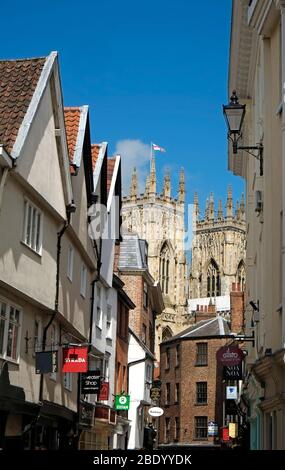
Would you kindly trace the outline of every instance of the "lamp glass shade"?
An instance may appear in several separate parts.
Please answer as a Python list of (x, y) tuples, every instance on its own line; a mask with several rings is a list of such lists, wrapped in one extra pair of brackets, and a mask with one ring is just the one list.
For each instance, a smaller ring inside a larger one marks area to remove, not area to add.
[(223, 106), (225, 119), (230, 133), (240, 133), (244, 118), (245, 114), (245, 105), (238, 105), (240, 104), (232, 105), (230, 104), (226, 106)]

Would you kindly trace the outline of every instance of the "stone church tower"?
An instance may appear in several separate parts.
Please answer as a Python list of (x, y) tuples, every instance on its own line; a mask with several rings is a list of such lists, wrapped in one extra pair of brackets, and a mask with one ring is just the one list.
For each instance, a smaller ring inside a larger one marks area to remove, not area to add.
[(240, 204), (237, 200), (235, 211), (233, 205), (233, 201), (231, 188), (229, 187), (228, 191), (225, 214), (220, 199), (217, 212), (215, 214), (213, 194), (207, 202), (204, 218), (200, 219), (198, 197), (195, 193), (194, 202), (193, 228), (192, 259), (190, 273), (190, 299), (210, 297), (215, 303), (215, 298), (221, 296), (229, 296), (231, 291), (232, 283), (236, 282), (240, 283), (242, 291), (244, 289), (245, 277), (245, 243), (246, 239), (245, 206), (243, 195)]
[(166, 310), (156, 320), (156, 345), (185, 328), (185, 315), (187, 311), (187, 284), (186, 261), (184, 249), (184, 214), (185, 188), (184, 171), (181, 169), (177, 200), (171, 196), (171, 183), (169, 174), (165, 174), (162, 194), (157, 193), (155, 158), (151, 159), (151, 167), (150, 174), (146, 180), (145, 190), (143, 194), (138, 194), (138, 186), (136, 170), (132, 173), (130, 195), (123, 198), (122, 213), (124, 230), (138, 234), (141, 239), (145, 239), (148, 243), (148, 263), (150, 272), (156, 281), (160, 281)]

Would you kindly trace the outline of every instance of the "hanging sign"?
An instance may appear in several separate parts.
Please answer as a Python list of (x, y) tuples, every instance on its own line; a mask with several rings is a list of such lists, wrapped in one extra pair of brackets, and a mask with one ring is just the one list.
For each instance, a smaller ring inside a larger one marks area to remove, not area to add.
[(242, 361), (241, 363), (233, 366), (224, 366), (223, 369), (223, 379), (228, 380), (242, 380)]
[(101, 385), (100, 391), (98, 397), (98, 401), (107, 401), (109, 398), (109, 382), (102, 382)]
[(148, 414), (153, 417), (159, 417), (163, 415), (164, 414), (164, 410), (162, 408), (158, 407), (152, 407), (148, 409)]
[(217, 351), (216, 355), (218, 363), (219, 363), (223, 366), (233, 366), (237, 365), (241, 363), (244, 357), (243, 352), (238, 346), (224, 346)]
[(100, 370), (90, 370), (86, 373), (82, 373), (81, 376), (81, 393), (84, 394), (96, 394), (99, 392), (100, 388), (100, 378), (101, 380), (100, 374)]
[(209, 437), (218, 436), (218, 424), (215, 422), (214, 421), (210, 421), (209, 423), (208, 421), (208, 435)]
[(129, 410), (130, 402), (130, 395), (116, 395), (115, 398), (115, 409), (118, 410)]
[(226, 398), (229, 399), (237, 399), (237, 386), (227, 386), (226, 389)]
[(63, 349), (63, 362), (62, 371), (65, 372), (77, 373), (82, 372), (87, 372), (88, 368), (88, 347), (68, 347)]
[(55, 373), (57, 372), (58, 368), (58, 351), (44, 351), (40, 352), (36, 352), (35, 362), (36, 374)]

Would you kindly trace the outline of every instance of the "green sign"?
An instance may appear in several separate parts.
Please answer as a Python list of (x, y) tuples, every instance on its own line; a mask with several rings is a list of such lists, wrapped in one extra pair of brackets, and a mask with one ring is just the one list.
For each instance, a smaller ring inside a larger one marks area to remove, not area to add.
[(116, 395), (115, 398), (115, 409), (118, 410), (129, 410), (130, 400), (130, 395)]

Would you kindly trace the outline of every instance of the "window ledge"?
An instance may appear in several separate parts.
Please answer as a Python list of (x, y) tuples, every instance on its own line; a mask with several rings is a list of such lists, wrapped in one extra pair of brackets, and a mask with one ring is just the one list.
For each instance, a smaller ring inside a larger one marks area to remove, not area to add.
[(25, 241), (21, 240), (21, 244), (22, 244), (32, 252), (36, 255), (41, 258), (42, 256), (42, 247), (41, 250), (38, 252), (28, 245)]
[(0, 354), (0, 359), (4, 361), (12, 364), (15, 365), (19, 366), (19, 361), (20, 363), (19, 359), (17, 360), (11, 358), (5, 357), (4, 356)]
[(195, 364), (195, 367), (208, 367), (208, 363), (206, 364)]
[(194, 406), (208, 406), (208, 402), (204, 402), (202, 403), (194, 403)]

